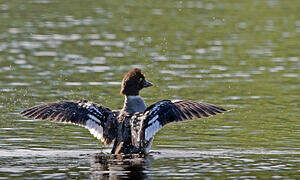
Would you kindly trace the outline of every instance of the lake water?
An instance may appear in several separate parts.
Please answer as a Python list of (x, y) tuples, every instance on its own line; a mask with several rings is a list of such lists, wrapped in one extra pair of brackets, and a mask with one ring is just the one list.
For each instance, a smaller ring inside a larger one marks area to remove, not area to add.
[[(117, 178), (164, 179), (168, 178), (229, 179), (299, 179), (300, 169), (300, 43), (300, 0), (257, 0), (247, 1), (205, 0), (129, 1), (55, 0), (11, 0), (0, 2), (0, 179), (54, 179), (75, 178), (80, 179)], [(109, 148), (91, 136), (87, 130), (78, 126), (56, 124), (45, 121), (25, 119), (18, 114), (21, 110), (38, 104), (66, 99), (71, 100), (87, 99), (114, 109), (121, 109), (124, 98), (119, 94), (121, 78), (132, 67), (140, 67), (155, 87), (144, 89), (141, 94), (148, 105), (163, 99), (187, 99), (217, 104), (232, 111), (213, 117), (169, 125), (156, 134), (151, 155), (128, 162), (118, 160), (104, 164), (96, 157), (98, 153), (109, 152)]]

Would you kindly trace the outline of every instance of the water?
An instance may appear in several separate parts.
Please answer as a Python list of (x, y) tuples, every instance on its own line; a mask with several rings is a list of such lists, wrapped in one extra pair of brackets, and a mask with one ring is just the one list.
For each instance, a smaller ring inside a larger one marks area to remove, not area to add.
[[(155, 179), (176, 178), (212, 178), (252, 179), (257, 178), (298, 179), (300, 152), (299, 121), (300, 56), (299, 47), (300, 20), (299, 13), (300, 3), (295, 0), (286, 1), (270, 0), (236, 2), (222, 1), (149, 1), (145, 2), (133, 1), (69, 1), (39, 0), (21, 1), (12, 0), (0, 3), (0, 175), (0, 179), (16, 178), (37, 179), (43, 178), (48, 179), (78, 178), (85, 179), (130, 177)], [(143, 90), (142, 95), (148, 105), (163, 99), (189, 99), (217, 104), (231, 110), (230, 112), (210, 118), (169, 125), (156, 135), (151, 156), (132, 162), (112, 162), (102, 165), (96, 158), (97, 153), (109, 151), (109, 147), (105, 147), (88, 133), (86, 129), (79, 127), (26, 119), (17, 114), (23, 109), (37, 104), (65, 99), (72, 100), (88, 99), (114, 109), (122, 108), (123, 99), (119, 94), (120, 82), (124, 74), (133, 67), (141, 67), (149, 80), (156, 86)]]

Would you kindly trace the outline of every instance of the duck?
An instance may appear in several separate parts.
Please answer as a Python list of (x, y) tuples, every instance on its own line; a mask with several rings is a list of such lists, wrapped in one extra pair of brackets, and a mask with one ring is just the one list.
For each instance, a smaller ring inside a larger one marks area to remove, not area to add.
[(86, 100), (73, 101), (69, 100), (65, 100), (56, 102), (46, 103), (31, 107), (20, 112), (21, 115), (28, 118), (46, 120), (57, 123), (67, 123), (81, 126), (89, 130), (92, 135), (103, 142), (105, 146), (113, 143), (111, 154), (149, 154), (155, 134), (165, 126), (170, 123), (201, 118), (222, 113), (228, 110), (216, 105), (202, 102), (187, 100), (162, 100), (147, 107), (143, 99), (140, 95), (140, 90), (153, 86), (150, 81), (146, 80), (145, 76), (140, 68), (133, 68), (125, 75), (122, 81), (120, 94), (125, 97), (122, 110), (112, 110), (99, 104)]

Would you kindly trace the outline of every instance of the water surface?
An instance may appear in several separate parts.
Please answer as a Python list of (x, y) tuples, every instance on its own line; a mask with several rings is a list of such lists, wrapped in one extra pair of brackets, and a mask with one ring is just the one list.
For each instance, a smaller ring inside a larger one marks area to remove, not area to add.
[[(130, 0), (125, 2), (121, 1), (37, 0), (22, 1), (12, 0), (1, 2), (0, 8), (0, 179), (17, 178), (35, 179), (40, 178), (51, 179), (74, 178), (87, 179), (91, 178), (128, 177), (157, 179), (172, 178), (238, 178), (243, 179), (268, 178), (297, 179), (299, 172), (299, 117), (300, 29), (299, 2), (295, 0), (286, 1), (269, 0), (234, 2), (228, 1), (151, 1), (143, 2)], [(87, 99), (114, 109), (122, 108), (123, 98), (119, 93), (121, 80), (124, 74), (133, 67), (142, 68), (148, 79), (157, 86), (143, 90), (142, 95), (148, 105), (163, 99), (187, 99), (217, 104), (233, 111), (210, 118), (169, 125), (157, 134), (152, 149), (157, 152), (139, 162), (103, 165), (94, 158), (97, 153), (110, 151), (103, 144), (92, 137), (86, 129), (69, 125), (54, 124), (50, 122), (26, 119), (17, 114), (23, 109), (37, 104), (65, 99), (72, 100)]]

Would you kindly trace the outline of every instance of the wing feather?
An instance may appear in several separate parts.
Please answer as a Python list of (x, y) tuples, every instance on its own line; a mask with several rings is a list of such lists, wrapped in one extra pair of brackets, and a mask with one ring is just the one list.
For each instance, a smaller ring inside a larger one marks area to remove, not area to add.
[(142, 116), (143, 120), (143, 123), (140, 136), (144, 136), (144, 138), (148, 141), (164, 126), (169, 123), (178, 121), (189, 120), (196, 118), (207, 117), (218, 114), (218, 113), (222, 113), (226, 111), (224, 108), (211, 104), (192, 101), (186, 100), (163, 100), (152, 105), (148, 107), (145, 111)]
[(73, 101), (63, 101), (44, 104), (32, 107), (21, 112), (20, 114), (26, 117), (30, 118), (46, 120), (59, 123), (69, 123), (82, 126), (86, 128), (97, 138), (102, 140), (106, 144), (110, 144), (114, 140), (116, 133), (116, 129), (115, 124), (117, 119), (115, 113), (109, 109), (91, 102), (84, 100), (75, 102)]

